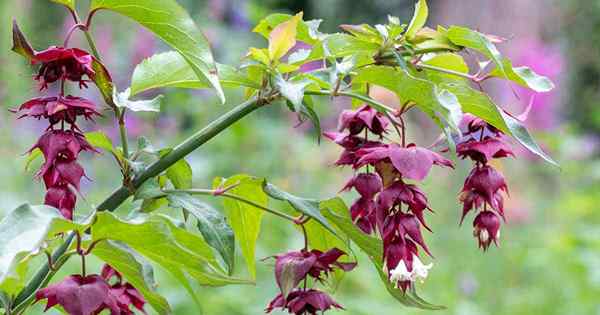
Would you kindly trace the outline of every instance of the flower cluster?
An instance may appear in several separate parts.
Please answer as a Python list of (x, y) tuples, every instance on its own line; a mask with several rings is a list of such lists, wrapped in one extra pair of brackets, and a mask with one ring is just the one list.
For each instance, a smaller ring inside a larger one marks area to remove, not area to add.
[[(439, 154), (425, 148), (419, 147), (412, 143), (407, 145), (383, 142), (384, 136), (391, 122), (374, 109), (366, 105), (356, 110), (347, 110), (341, 113), (338, 131), (325, 133), (326, 137), (345, 148), (335, 165), (351, 165), (356, 172), (355, 176), (347, 182), (343, 190), (355, 189), (360, 196), (352, 205), (350, 211), (351, 217), (357, 227), (367, 234), (378, 233), (383, 241), (383, 254), (384, 268), (391, 282), (405, 290), (411, 286), (414, 281), (426, 278), (431, 265), (424, 265), (419, 258), (418, 246), (430, 254), (422, 236), (421, 227), (429, 229), (425, 222), (424, 211), (430, 209), (426, 195), (417, 185), (408, 181), (418, 182), (427, 177), (433, 165), (453, 167), (452, 162)], [(374, 135), (376, 140), (368, 140), (369, 132)], [(364, 137), (359, 135), (364, 130)]]
[[(357, 265), (354, 263), (342, 263), (337, 260), (346, 253), (336, 248), (334, 248), (326, 252), (322, 252), (314, 249), (310, 251), (304, 249), (300, 251), (293, 251), (283, 254), (275, 256), (275, 275), (277, 283), (281, 291), (269, 304), (265, 310), (268, 314), (277, 308), (287, 310), (290, 314), (301, 315), (315, 315), (333, 308), (343, 309), (342, 306), (335, 302), (327, 293), (314, 289), (307, 289), (307, 281), (309, 276), (319, 282), (323, 281), (326, 276), (336, 268), (347, 272), (352, 270)], [(300, 282), (304, 282), (303, 287), (299, 288)]]
[(503, 140), (503, 135), (501, 131), (482, 120), (471, 115), (465, 115), (462, 122), (463, 141), (457, 145), (457, 155), (463, 159), (468, 158), (476, 163), (464, 183), (459, 199), (463, 204), (461, 223), (470, 210), (481, 210), (476, 216), (473, 222), (474, 234), (478, 241), (479, 247), (486, 251), (493, 241), (498, 246), (501, 222), (498, 216), (504, 217), (504, 198), (501, 192), (508, 193), (507, 184), (502, 174), (488, 163), (491, 159), (514, 156), (509, 146)]
[[(60, 82), (60, 90), (59, 95), (34, 98), (22, 104), (18, 109), (14, 110), (19, 118), (30, 117), (38, 119), (46, 119), (50, 125), (29, 152), (38, 149), (42, 152), (45, 161), (36, 176), (42, 178), (46, 188), (45, 204), (58, 208), (65, 218), (72, 220), (81, 178), (85, 176), (83, 168), (77, 161), (79, 154), (83, 151), (95, 151), (85, 138), (77, 124), (77, 118), (81, 116), (88, 120), (93, 120), (93, 116), (100, 115), (94, 103), (84, 98), (64, 94), (64, 85), (66, 80), (78, 82), (80, 88), (87, 87), (85, 76), (89, 78), (95, 74), (92, 65), (94, 58), (85, 51), (75, 48), (50, 47), (46, 50), (28, 55), (32, 64), (41, 64), (38, 74), (33, 78), (40, 82), (41, 90), (47, 89), (49, 84)], [(71, 279), (75, 281), (84, 280)]]
[[(101, 275), (90, 275), (86, 276), (78, 275), (73, 275), (69, 276), (60, 282), (49, 286), (40, 290), (36, 293), (36, 301), (47, 299), (46, 311), (56, 305), (62, 306), (65, 311), (70, 314), (93, 315), (99, 314), (105, 310), (110, 311), (111, 315), (133, 315), (130, 305), (143, 312), (145, 301), (141, 294), (130, 283), (124, 283), (120, 274), (110, 266), (105, 265), (102, 271)], [(112, 277), (116, 278), (116, 282), (112, 285), (109, 283)]]

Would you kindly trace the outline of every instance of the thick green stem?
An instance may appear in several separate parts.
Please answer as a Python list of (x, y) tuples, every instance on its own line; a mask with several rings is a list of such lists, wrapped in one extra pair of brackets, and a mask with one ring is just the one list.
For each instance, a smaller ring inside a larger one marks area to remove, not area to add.
[(123, 156), (127, 159), (129, 158), (129, 154), (128, 141), (127, 132), (125, 124), (125, 118), (126, 108), (122, 108), (119, 112), (117, 109), (116, 115), (118, 119), (119, 123), (119, 127)]
[[(131, 188), (135, 189), (139, 187), (147, 180), (158, 175), (187, 155), (201, 146), (236, 122), (255, 110), (261, 107), (263, 103), (259, 102), (254, 98), (242, 103), (212, 122), (204, 128), (193, 135), (178, 145), (169, 153), (151, 165), (143, 172), (138, 176), (133, 179)], [(23, 290), (18, 295), (13, 305), (17, 305), (17, 308), (26, 307), (31, 301), (31, 297), (43, 284), (48, 282), (53, 274), (51, 274), (48, 264), (45, 264), (35, 275)], [(133, 193), (132, 189), (123, 186), (116, 190), (97, 207), (97, 211), (113, 211), (127, 199)], [(57, 261), (67, 250), (75, 235), (74, 233), (70, 233), (63, 244), (52, 254), (53, 261)]]
[(177, 193), (177, 192), (190, 194), (201, 195), (205, 195), (217, 197), (222, 197), (231, 199), (239, 201), (247, 204), (264, 211), (272, 214), (279, 217), (296, 223), (297, 219), (294, 217), (289, 215), (267, 207), (258, 204), (252, 201), (237, 195), (226, 192), (219, 192), (215, 190), (205, 189), (185, 189), (181, 190), (164, 190), (165, 193)]

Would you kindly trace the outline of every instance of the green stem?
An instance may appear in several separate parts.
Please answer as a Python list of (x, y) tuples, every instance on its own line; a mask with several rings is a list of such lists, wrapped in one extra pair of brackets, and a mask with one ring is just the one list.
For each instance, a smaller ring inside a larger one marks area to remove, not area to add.
[(118, 116), (119, 126), (120, 136), (123, 153), (125, 159), (128, 159), (129, 157), (128, 141), (127, 132), (125, 124), (125, 118), (126, 108), (122, 108), (120, 112), (117, 108), (116, 113), (114, 113)]
[(215, 190), (205, 189), (184, 189), (180, 190), (162, 190), (166, 193), (185, 193), (195, 195), (204, 195), (227, 198), (239, 201), (247, 204), (277, 216), (284, 219), (291, 221), (295, 223), (297, 222), (296, 218), (287, 214), (278, 211), (258, 204), (252, 201), (237, 195), (226, 192), (219, 192)]
[(89, 30), (89, 26), (88, 28), (84, 29), (84, 34), (92, 52), (92, 53), (97, 60), (98, 58), (98, 61), (101, 61), (101, 58), (99, 52), (97, 48), (94, 40)]
[(448, 69), (430, 65), (422, 63), (418, 63), (416, 66), (420, 68), (427, 69), (440, 72), (457, 76), (465, 78), (471, 80), (476, 80), (476, 77), (467, 73), (460, 72)]
[[(198, 148), (239, 120), (262, 106), (254, 97), (242, 103), (213, 121), (203, 129), (194, 134), (178, 145), (169, 153), (151, 165), (143, 172), (132, 181), (132, 188), (138, 188), (147, 180), (160, 174), (179, 160)], [(14, 305), (18, 305), (17, 309), (23, 305), (27, 305), (31, 302), (35, 292), (49, 281), (54, 273), (50, 273), (50, 269), (47, 262), (34, 276), (23, 290), (18, 295), (15, 301)], [(121, 186), (108, 197), (97, 207), (97, 211), (113, 211), (127, 199), (134, 192), (125, 186)], [(53, 261), (56, 261), (63, 256), (75, 236), (75, 232), (71, 232), (68, 236), (65, 241), (52, 255)]]

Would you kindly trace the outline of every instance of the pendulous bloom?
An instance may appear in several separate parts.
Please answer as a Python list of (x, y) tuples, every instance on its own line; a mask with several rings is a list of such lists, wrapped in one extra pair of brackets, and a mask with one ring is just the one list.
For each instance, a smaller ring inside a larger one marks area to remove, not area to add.
[(326, 276), (336, 268), (346, 272), (350, 271), (355, 268), (356, 263), (346, 263), (337, 261), (346, 253), (336, 247), (325, 252), (320, 251), (315, 249), (311, 250), (303, 249), (299, 251), (293, 251), (275, 256), (275, 277), (281, 293), (274, 298), (269, 304), (265, 310), (268, 314), (276, 308), (289, 311), (288, 312), (295, 315), (312, 314), (317, 314), (333, 308), (343, 308), (333, 300), (330, 296), (325, 293), (315, 289), (307, 289), (305, 285), (301, 288), (298, 288), (301, 282), (305, 282), (309, 276), (318, 281), (323, 281)]
[(504, 176), (496, 169), (487, 163), (493, 159), (515, 156), (510, 147), (502, 139), (503, 133), (483, 120), (466, 114), (461, 125), (463, 132), (463, 141), (457, 145), (457, 155), (463, 159), (470, 158), (475, 164), (473, 168), (465, 180), (463, 187), (459, 195), (459, 201), (463, 204), (463, 208), (460, 223), (461, 224), (468, 213), (473, 210), (482, 210), (476, 216), (473, 223), (474, 229), (474, 235), (477, 239), (480, 247), (485, 251), (493, 241), (497, 246), (499, 237), (500, 223), (498, 215), (504, 218), (504, 193), (508, 194), (508, 187)]
[(500, 234), (500, 220), (494, 212), (486, 210), (479, 213), (476, 217), (473, 223), (474, 230), (473, 232), (474, 236), (478, 239), (479, 247), (485, 251), (489, 247), (492, 242), (498, 246), (498, 241)]
[(67, 48), (52, 46), (43, 51), (34, 52), (31, 58), (32, 65), (40, 62), (41, 66), (35, 79), (39, 81), (41, 85), (41, 89), (46, 89), (49, 84), (61, 80), (69, 80), (74, 82), (78, 82), (80, 87), (87, 87), (86, 81), (83, 76), (92, 77), (95, 73), (93, 66), (94, 57), (87, 52), (77, 48)]
[(17, 118), (32, 117), (39, 119), (43, 118), (49, 120), (51, 126), (63, 121), (68, 123), (76, 128), (75, 124), (77, 116), (82, 116), (88, 120), (93, 120), (93, 115), (101, 115), (96, 109), (96, 105), (92, 102), (84, 98), (76, 97), (70, 95), (65, 97), (61, 96), (55, 97), (40, 97), (31, 99), (24, 103), (15, 112), (20, 116)]
[(320, 314), (332, 308), (343, 309), (343, 307), (334, 301), (327, 293), (313, 289), (305, 290), (300, 290), (291, 291), (287, 298), (280, 294), (271, 301), (265, 310), (266, 313), (270, 313), (275, 309), (279, 308), (286, 311), (291, 314), (298, 315), (315, 315)]
[(338, 128), (341, 131), (346, 129), (353, 135), (359, 134), (361, 132), (366, 128), (372, 133), (376, 135), (381, 135), (386, 132), (389, 122), (383, 115), (368, 105), (364, 105), (355, 110), (345, 110), (340, 114)]

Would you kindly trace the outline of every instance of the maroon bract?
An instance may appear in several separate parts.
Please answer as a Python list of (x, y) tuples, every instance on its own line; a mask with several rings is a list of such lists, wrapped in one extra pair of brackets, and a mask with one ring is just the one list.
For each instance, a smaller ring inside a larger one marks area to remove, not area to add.
[(271, 313), (274, 309), (279, 308), (286, 311), (291, 314), (298, 315), (317, 315), (317, 313), (322, 313), (332, 308), (343, 309), (343, 307), (337, 303), (327, 294), (321, 291), (311, 289), (309, 290), (297, 290), (293, 291), (285, 298), (281, 293), (271, 301), (265, 310), (266, 313)]
[(144, 298), (136, 288), (129, 283), (123, 281), (122, 275), (116, 270), (106, 263), (102, 268), (101, 277), (108, 282), (112, 280), (113, 278), (116, 279), (115, 283), (110, 286), (109, 294), (113, 296), (117, 302), (120, 309), (123, 315), (134, 314), (130, 309), (131, 305), (145, 314), (144, 306), (146, 302)]
[(31, 61), (33, 64), (40, 63), (42, 64), (35, 79), (39, 81), (41, 85), (41, 89), (47, 88), (49, 83), (67, 79), (74, 82), (78, 82), (80, 87), (87, 87), (86, 82), (83, 77), (86, 75), (91, 78), (95, 73), (93, 66), (94, 57), (87, 52), (77, 48), (67, 48), (52, 46), (45, 50), (38, 52), (34, 52)]
[(356, 110), (345, 110), (340, 114), (338, 127), (339, 131), (348, 130), (353, 135), (358, 134), (366, 128), (374, 134), (381, 135), (386, 132), (389, 122), (383, 115), (367, 105), (364, 105)]
[(403, 147), (397, 144), (390, 144), (377, 147), (360, 149), (357, 153), (360, 158), (356, 165), (359, 167), (369, 164), (374, 165), (383, 161), (389, 161), (400, 174), (403, 177), (415, 180), (422, 180), (428, 175), (431, 168), (434, 164), (437, 165), (453, 168), (452, 162), (439, 154), (430, 150), (411, 144), (406, 147)]
[(87, 142), (82, 134), (73, 131), (55, 130), (49, 130), (40, 137), (37, 142), (29, 151), (30, 152), (37, 148), (40, 149), (44, 156), (45, 162), (37, 175), (43, 175), (54, 165), (57, 159), (65, 161), (75, 161), (81, 151), (89, 151), (96, 152), (96, 150)]
[(376, 226), (376, 205), (375, 200), (363, 197), (360, 197), (351, 205), (350, 210), (351, 217), (353, 221), (363, 232), (367, 234), (371, 234), (375, 230)]
[(45, 197), (44, 204), (49, 205), (58, 209), (65, 218), (72, 220), (73, 218), (73, 209), (75, 208), (76, 200), (76, 195), (70, 190), (68, 186), (64, 185), (65, 186), (60, 186), (52, 187), (48, 188)]
[(377, 206), (380, 211), (384, 211), (402, 203), (408, 206), (408, 208), (418, 219), (422, 225), (431, 231), (431, 229), (426, 225), (423, 214), (425, 209), (431, 210), (428, 204), (427, 198), (420, 188), (415, 185), (405, 183), (401, 181), (396, 181), (386, 188), (378, 195), (377, 202)]
[(498, 246), (498, 241), (500, 234), (500, 221), (498, 217), (494, 212), (490, 211), (481, 211), (476, 217), (473, 223), (474, 230), (473, 231), (473, 235), (478, 239), (479, 247), (485, 251), (489, 247), (492, 242)]
[(373, 198), (376, 194), (380, 192), (383, 186), (382, 180), (378, 174), (372, 173), (362, 173), (357, 175), (347, 182), (343, 189), (344, 190), (349, 190), (353, 187), (363, 198)]
[(110, 310), (112, 314), (121, 314), (116, 300), (109, 293), (110, 287), (103, 278), (97, 275), (91, 275), (84, 277), (80, 275), (71, 275), (60, 282), (39, 290), (36, 294), (36, 301), (47, 299), (47, 303), (45, 311), (56, 305), (61, 305), (67, 313), (74, 315), (91, 315), (100, 313), (104, 309)]
[(498, 211), (501, 209), (499, 200), (496, 196), (501, 191), (508, 192), (507, 185), (503, 176), (499, 172), (489, 165), (486, 165), (474, 168), (466, 179), (463, 187), (462, 192), (471, 192), (480, 196), (494, 209)]
[(457, 155), (463, 159), (467, 157), (476, 162), (482, 163), (484, 164), (493, 158), (502, 158), (510, 156), (514, 156), (514, 154), (508, 145), (503, 141), (497, 138), (488, 137), (481, 141), (473, 139), (458, 144), (456, 148)]
[(275, 276), (279, 287), (284, 295), (292, 288), (296, 287), (308, 275), (318, 280), (322, 280), (322, 276), (327, 274), (333, 270), (333, 266), (345, 271), (350, 271), (355, 267), (355, 263), (344, 263), (338, 262), (339, 258), (347, 253), (335, 248), (326, 252), (322, 252), (318, 250), (310, 250), (292, 251), (284, 254), (275, 256)]
[(75, 123), (77, 116), (82, 116), (86, 119), (93, 119), (93, 115), (101, 115), (96, 109), (96, 105), (91, 101), (80, 97), (75, 97), (70, 95), (65, 97), (61, 96), (55, 97), (46, 97), (34, 98), (22, 104), (16, 112), (20, 116), (17, 118), (30, 117), (48, 119), (51, 125), (64, 121), (70, 123), (76, 128)]

